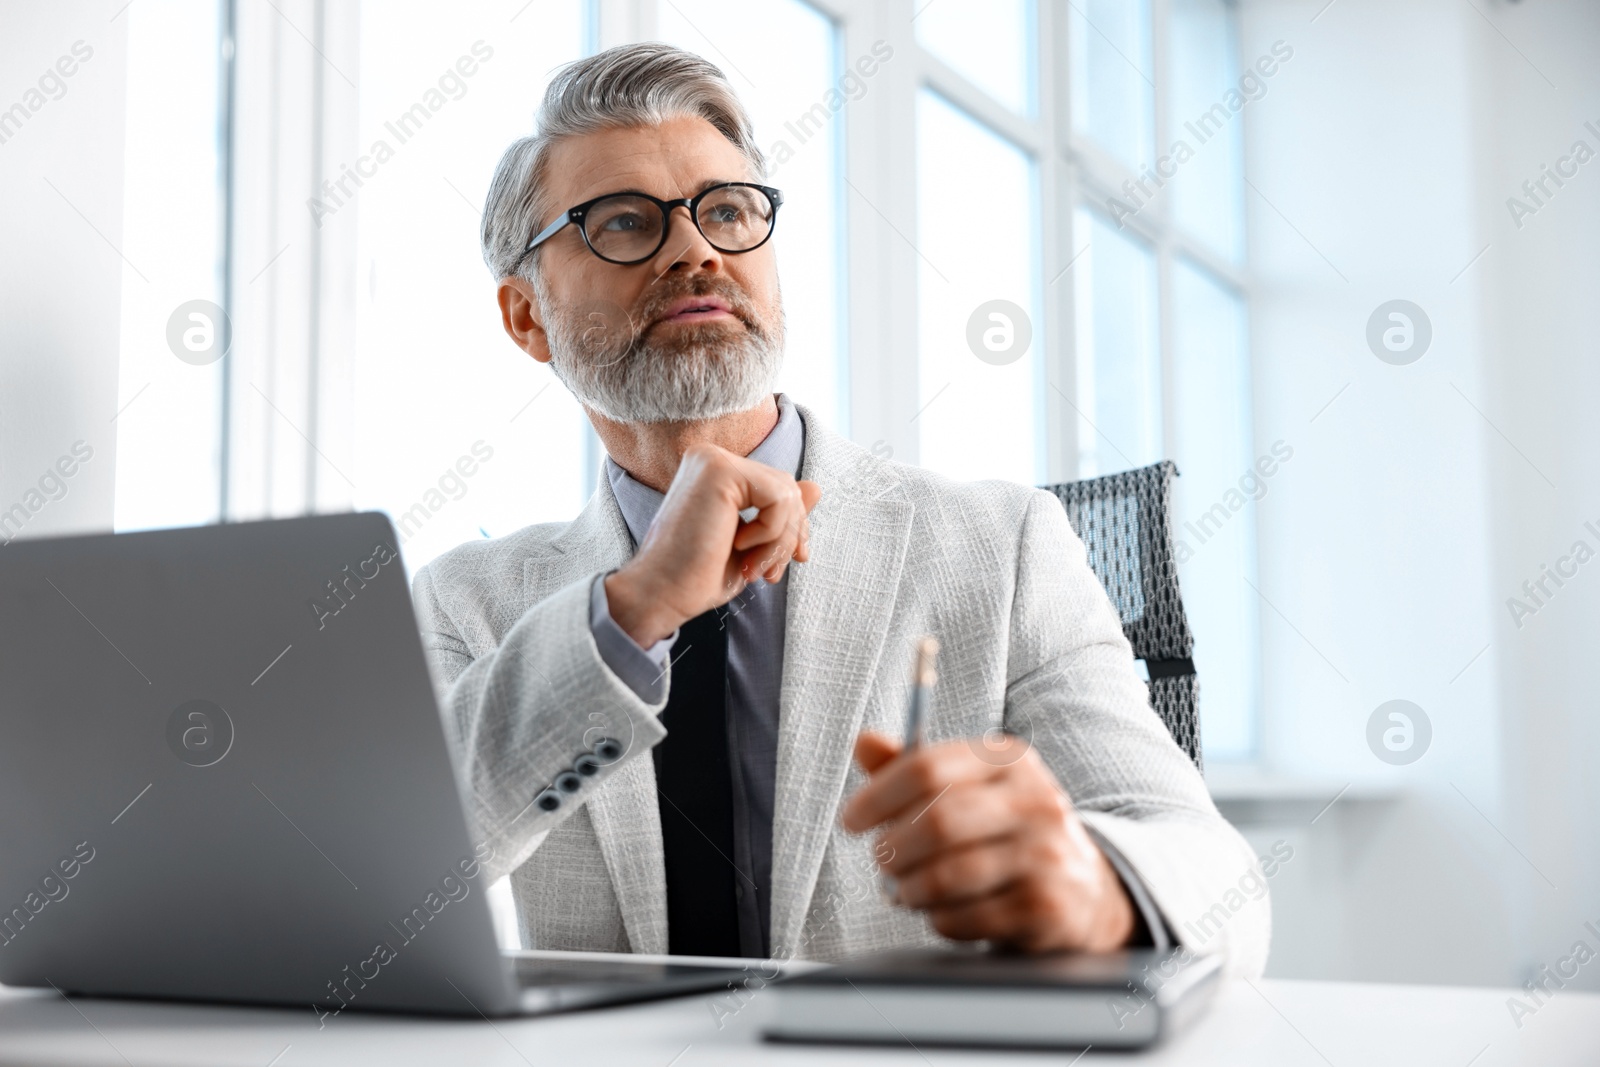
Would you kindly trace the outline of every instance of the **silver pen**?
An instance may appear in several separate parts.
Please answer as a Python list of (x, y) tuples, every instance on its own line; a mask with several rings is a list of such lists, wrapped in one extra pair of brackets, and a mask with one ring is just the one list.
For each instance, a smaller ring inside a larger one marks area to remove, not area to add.
[[(921, 747), (923, 728), (933, 687), (937, 680), (936, 665), (939, 643), (933, 635), (926, 635), (917, 642), (911, 693), (907, 709), (903, 749), (903, 753)], [(891, 903), (898, 903), (898, 879), (880, 870), (878, 878), (881, 891)]]
[(908, 751), (917, 747), (922, 743), (922, 732), (933, 687), (937, 680), (936, 661), (940, 646), (937, 638), (929, 634), (921, 638), (917, 643), (912, 689), (907, 713), (903, 748)]

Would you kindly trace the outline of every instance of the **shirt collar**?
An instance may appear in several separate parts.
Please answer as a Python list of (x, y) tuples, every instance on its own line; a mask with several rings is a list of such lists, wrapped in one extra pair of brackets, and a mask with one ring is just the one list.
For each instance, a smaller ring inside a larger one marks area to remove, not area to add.
[[(786, 394), (780, 393), (776, 396), (779, 412), (778, 421), (768, 435), (749, 453), (748, 458), (791, 474), (798, 475), (804, 449), (804, 426), (796, 408)], [(609, 484), (636, 545), (641, 543), (665, 496), (636, 480), (608, 456), (604, 463)]]

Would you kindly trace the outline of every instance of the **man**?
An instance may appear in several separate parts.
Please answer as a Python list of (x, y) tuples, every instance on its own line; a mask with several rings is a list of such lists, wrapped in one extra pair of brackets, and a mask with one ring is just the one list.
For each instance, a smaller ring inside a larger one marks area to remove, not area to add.
[[(1266, 900), (1227, 905), (1257, 863), (1152, 710), (1116, 617), (1056, 499), (1040, 491), (998, 482), (963, 484), (863, 453), (771, 387), (783, 355), (784, 321), (772, 238), (782, 194), (761, 184), (764, 165), (745, 113), (720, 72), (697, 56), (651, 43), (611, 50), (565, 68), (547, 91), (536, 133), (506, 151), (488, 197), (481, 236), (508, 335), (578, 396), (609, 455), (600, 484), (579, 518), (457, 548), (417, 573), (415, 600), (474, 799), (478, 831), (495, 849), (488, 876), (510, 873), (527, 944), (541, 948), (833, 959), (895, 946), (984, 939), (1032, 951), (1168, 944), (1191, 918), (1228, 911), (1211, 942), (1235, 973), (1261, 973), (1270, 928)], [(899, 745), (916, 641), (927, 633), (943, 642), (923, 745), (908, 754)]]

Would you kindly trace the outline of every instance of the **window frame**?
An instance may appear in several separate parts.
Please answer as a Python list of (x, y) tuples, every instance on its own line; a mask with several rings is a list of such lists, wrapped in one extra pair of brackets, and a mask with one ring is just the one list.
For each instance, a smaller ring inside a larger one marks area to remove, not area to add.
[[(1072, 127), (1071, 6), (1035, 0), (1033, 113), (1014, 113), (918, 43), (913, 19), (931, 0), (802, 0), (836, 26), (840, 69), (883, 40), (894, 48), (862, 96), (839, 115), (842, 194), (840, 432), (881, 454), (917, 464), (919, 391), (916, 115), (918, 91), (926, 87), (1025, 153), (1035, 168), (1038, 204), (1036, 360), (1039, 482), (1052, 483), (1078, 479), (1077, 311), (1071, 273), (1088, 238), (1075, 227), (1078, 206), (1102, 214), (1134, 172)], [(339, 354), (353, 338), (353, 312), (341, 307), (331, 280), (345, 268), (354, 234), (348, 216), (319, 232), (305, 226), (302, 205), (314, 165), (355, 124), (352, 97), (320, 63), (301, 70), (284, 57), (283, 28), (268, 14), (240, 12), (241, 42), (270, 40), (270, 56), (242, 54), (234, 109), (263, 108), (267, 90), (299, 72), (309, 77), (311, 91), (272, 105), (270, 126), (282, 140), (266, 164), (272, 181), (232, 188), (235, 221), (229, 235), (234, 271), (266, 261), (295, 229), (312, 260), (289, 277), (308, 277), (306, 284), (235, 306), (236, 350), (257, 348), (256, 366), (233, 366), (225, 412), (224, 514), (230, 519), (348, 507), (350, 493), (325, 469), (351, 453), (347, 431), (334, 417), (349, 374)], [(1237, 264), (1179, 225), (1162, 196), (1123, 223), (1154, 252), (1156, 271), (1163, 449), (1176, 439), (1178, 398), (1174, 383), (1173, 275), (1178, 259), (1188, 260), (1242, 300), (1246, 316), (1246, 377), (1255, 377), (1248, 355), (1253, 287), (1248, 254)], [(584, 4), (591, 50), (657, 37), (657, 0), (577, 0)], [(342, 64), (355, 62), (358, 0), (298, 0), (290, 6), (320, 50)], [(1169, 67), (1170, 0), (1150, 0), (1153, 74)], [(1153, 93), (1153, 142), (1159, 157), (1178, 126), (1164, 91)], [(257, 377), (282, 386), (268, 388), (280, 413), (273, 415), (250, 390)], [(231, 159), (262, 159), (264, 146), (234, 144)], [(1252, 709), (1254, 751), (1259, 759), (1262, 727), (1260, 709)], [(1258, 444), (1253, 399), (1245, 436), (1253, 452)], [(307, 355), (285, 359), (286, 340), (296, 340)], [(598, 463), (598, 444), (590, 438), (584, 447), (590, 467)], [(1249, 123), (1241, 116), (1241, 152), (1249, 154)], [(273, 335), (273, 323), (290, 323), (293, 339)], [(298, 419), (294, 434), (276, 423)]]
[[(918, 89), (929, 88), (1030, 156), (1038, 172), (1042, 323), (1036, 324), (1035, 342), (1043, 353), (1041, 397), (1045, 482), (1078, 478), (1075, 305), (1066, 273), (1085, 238), (1075, 231), (1075, 208), (1081, 204), (1101, 214), (1135, 172), (1072, 128), (1071, 19), (1062, 4), (1035, 3), (1035, 106), (1032, 115), (1013, 112), (916, 42), (914, 17), (930, 0), (802, 0), (837, 25), (844, 59), (868, 53), (878, 38), (895, 46), (894, 59), (883, 64), (873, 89), (844, 113), (844, 206), (848, 230), (841, 274), (849, 281), (844, 315), (847, 387), (840, 401), (850, 420), (840, 429), (859, 442), (889, 444), (897, 459), (916, 463), (919, 450), (913, 421), (920, 394), (904, 385), (918, 376), (916, 251), (907, 236), (916, 231), (915, 111)], [(1235, 263), (1174, 222), (1165, 196), (1124, 222), (1155, 254), (1158, 291), (1163, 440), (1173, 439), (1176, 419), (1172, 366), (1171, 290), (1173, 263), (1182, 256), (1210, 274), (1250, 309), (1252, 284), (1247, 261)], [(593, 0), (601, 48), (655, 36), (657, 0)], [(1158, 72), (1168, 64), (1168, 0), (1151, 0), (1153, 62)], [(1174, 123), (1165, 93), (1154, 93), (1153, 144), (1170, 145)]]

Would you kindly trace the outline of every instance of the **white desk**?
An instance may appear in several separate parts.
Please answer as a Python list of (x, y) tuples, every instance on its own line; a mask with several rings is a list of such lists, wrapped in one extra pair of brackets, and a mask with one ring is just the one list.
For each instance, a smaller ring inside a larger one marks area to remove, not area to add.
[[(697, 998), (526, 1021), (454, 1022), (345, 1013), (319, 1031), (313, 1011), (255, 1010), (81, 999), (0, 989), (0, 1064), (219, 1065), (290, 1067), (313, 1064), (438, 1065), (691, 1067), (772, 1063), (857, 1065), (1070, 1064), (1074, 1055), (1012, 1054), (770, 1045), (759, 1042), (759, 1025), (774, 993), (760, 992), (721, 1031), (717, 1028), (707, 998)], [(1221, 991), (1210, 1015), (1184, 1036), (1145, 1057), (1090, 1052), (1077, 1063), (1316, 1067), (1504, 1067), (1511, 1064), (1586, 1067), (1600, 1065), (1600, 995), (1561, 991), (1518, 1030), (1505, 1006), (1510, 990), (1285, 981), (1231, 982)]]

